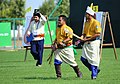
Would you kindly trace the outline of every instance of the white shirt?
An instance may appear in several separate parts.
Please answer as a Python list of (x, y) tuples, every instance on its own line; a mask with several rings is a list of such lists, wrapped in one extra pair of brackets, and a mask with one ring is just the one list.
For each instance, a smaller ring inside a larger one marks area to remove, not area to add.
[[(42, 14), (40, 14), (41, 16), (40, 20), (38, 22), (32, 21), (30, 25), (28, 33), (33, 33), (33, 35), (38, 35), (46, 33), (44, 31), (44, 26), (46, 25), (44, 25), (47, 20), (46, 19)], [(44, 39), (44, 37), (34, 37), (34, 40), (40, 40)]]

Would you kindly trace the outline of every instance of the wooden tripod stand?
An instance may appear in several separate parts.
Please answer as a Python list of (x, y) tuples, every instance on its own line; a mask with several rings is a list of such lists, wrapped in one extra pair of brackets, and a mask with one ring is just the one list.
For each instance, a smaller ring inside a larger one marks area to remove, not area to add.
[[(100, 52), (100, 58), (102, 58), (102, 47), (105, 46), (113, 46), (114, 53), (115, 55), (115, 59), (118, 60), (118, 57), (116, 51), (115, 45), (114, 38), (112, 30), (111, 22), (110, 21), (110, 17), (108, 12), (103, 12), (102, 21), (101, 25), (102, 29), (101, 39)], [(112, 43), (103, 44), (104, 36), (105, 29), (106, 21), (108, 18), (109, 29), (110, 27), (110, 32), (112, 39)]]

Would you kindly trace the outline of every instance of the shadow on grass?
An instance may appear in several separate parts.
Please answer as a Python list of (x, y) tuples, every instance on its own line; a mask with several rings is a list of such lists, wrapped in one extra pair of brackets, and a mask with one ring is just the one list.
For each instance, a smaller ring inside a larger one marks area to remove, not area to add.
[(7, 68), (12, 67), (10, 68), (17, 67), (19, 66), (0, 66), (0, 68)]
[[(22, 60), (11, 61), (7, 61), (3, 60), (4, 61), (0, 61), (0, 63), (4, 63), (8, 62), (13, 63), (11, 62), (15, 63), (13, 62), (19, 62), (17, 63), (21, 62), (25, 63), (26, 61)], [(31, 61), (35, 61), (33, 60), (27, 60), (27, 63), (29, 61), (30, 62)]]
[(34, 81), (34, 79), (47, 80), (81, 80), (81, 78), (75, 77), (63, 77), (60, 79), (55, 78), (57, 77), (24, 77), (23, 79), (29, 80), (33, 79)]
[(32, 80), (30, 79), (35, 79), (48, 80), (56, 80), (56, 77), (24, 77), (23, 79), (30, 80), (28, 79)]

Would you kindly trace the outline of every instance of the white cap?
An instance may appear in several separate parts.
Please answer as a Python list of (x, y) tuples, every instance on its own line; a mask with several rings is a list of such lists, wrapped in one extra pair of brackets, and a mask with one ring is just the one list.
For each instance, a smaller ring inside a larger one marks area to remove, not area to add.
[(87, 13), (93, 16), (94, 16), (95, 12), (92, 10), (93, 9), (88, 6), (86, 12)]

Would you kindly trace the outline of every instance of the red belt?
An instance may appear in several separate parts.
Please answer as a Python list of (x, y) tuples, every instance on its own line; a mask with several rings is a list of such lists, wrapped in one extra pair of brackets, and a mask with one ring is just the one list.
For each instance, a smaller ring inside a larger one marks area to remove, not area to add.
[(41, 34), (37, 35), (34, 35), (34, 37), (40, 37), (40, 38), (45, 36), (43, 35), (45, 34)]
[(62, 49), (71, 45), (73, 44), (71, 43), (67, 43), (66, 46), (61, 46), (63, 45), (57, 44), (58, 49), (59, 48)]
[[(95, 41), (96, 39), (97, 38), (90, 40), (91, 41)], [(87, 39), (92, 37), (86, 37)]]

